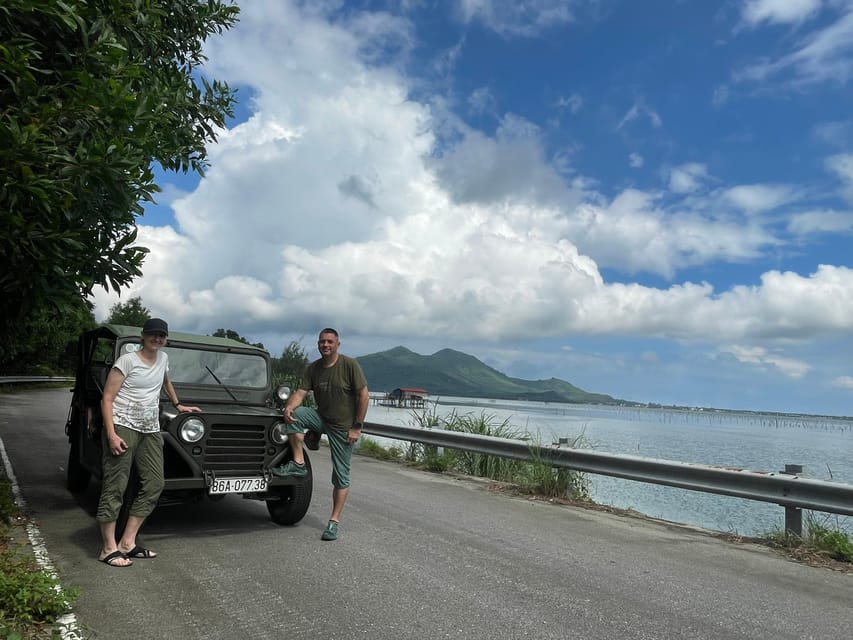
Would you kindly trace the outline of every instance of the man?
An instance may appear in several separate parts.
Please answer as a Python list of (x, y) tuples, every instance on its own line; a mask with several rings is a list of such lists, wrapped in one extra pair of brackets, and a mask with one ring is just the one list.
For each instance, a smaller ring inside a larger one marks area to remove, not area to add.
[[(369, 396), (366, 379), (360, 365), (353, 359), (338, 353), (340, 344), (338, 332), (331, 328), (325, 328), (319, 333), (318, 347), (321, 357), (307, 367), (299, 388), (288, 400), (283, 412), (293, 459), (286, 464), (272, 469), (273, 474), (280, 477), (303, 477), (308, 474), (304, 462), (303, 443), (313, 450), (318, 449), (320, 434), (326, 433), (331, 451), (333, 496), (332, 514), (320, 539), (328, 541), (337, 540), (340, 518), (349, 493), (351, 459), (353, 446), (359, 439), (369, 403)], [(313, 391), (317, 409), (300, 406), (309, 391)]]
[[(157, 553), (137, 544), (136, 536), (145, 519), (154, 509), (164, 486), (163, 457), (163, 442), (159, 422), (159, 401), (161, 389), (165, 388), (168, 397), (179, 412), (199, 412), (199, 407), (181, 405), (168, 375), (168, 355), (162, 351), (168, 335), (168, 325), (163, 319), (152, 318), (143, 325), (141, 350), (121, 354), (109, 372), (102, 397), (101, 407), (103, 419), (102, 490), (97, 515), (103, 543), (98, 559), (111, 567), (127, 567), (133, 564), (131, 558), (155, 558)], [(116, 542), (116, 523), (132, 468), (136, 468), (139, 478), (139, 491), (130, 508), (126, 526), (120, 541)]]

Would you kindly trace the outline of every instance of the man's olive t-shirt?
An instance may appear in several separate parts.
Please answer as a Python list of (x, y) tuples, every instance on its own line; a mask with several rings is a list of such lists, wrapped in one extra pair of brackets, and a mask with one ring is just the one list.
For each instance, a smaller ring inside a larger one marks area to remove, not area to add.
[(306, 368), (300, 388), (314, 393), (318, 412), (324, 421), (334, 429), (349, 430), (355, 421), (357, 406), (358, 392), (368, 384), (359, 364), (352, 358), (339, 354), (336, 363), (331, 367), (325, 368), (321, 359), (314, 361)]

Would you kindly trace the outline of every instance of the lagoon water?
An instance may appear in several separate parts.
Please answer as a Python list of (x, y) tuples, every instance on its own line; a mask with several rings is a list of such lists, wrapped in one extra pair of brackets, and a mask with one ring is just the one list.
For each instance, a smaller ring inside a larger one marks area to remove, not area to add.
[[(428, 410), (443, 418), (452, 415), (486, 416), (497, 425), (506, 420), (514, 430), (526, 431), (544, 443), (556, 442), (560, 438), (581, 438), (581, 447), (603, 452), (772, 472), (782, 471), (787, 463), (803, 465), (803, 475), (810, 478), (853, 484), (853, 420), (815, 416), (784, 416), (771, 414), (620, 407), (442, 397), (430, 400)], [(591, 494), (596, 502), (624, 509), (632, 509), (650, 516), (724, 532), (752, 536), (784, 529), (784, 508), (777, 505), (595, 475), (591, 475)], [(369, 421), (388, 424), (415, 425), (413, 410), (372, 405), (367, 415)], [(853, 532), (853, 518), (837, 516), (815, 512), (814, 517), (821, 523)]]

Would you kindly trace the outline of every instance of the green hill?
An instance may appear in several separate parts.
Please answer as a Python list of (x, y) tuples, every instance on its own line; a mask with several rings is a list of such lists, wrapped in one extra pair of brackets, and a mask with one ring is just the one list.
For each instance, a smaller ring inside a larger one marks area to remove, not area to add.
[(401, 346), (389, 350), (357, 358), (367, 377), (370, 389), (387, 392), (400, 387), (420, 387), (428, 390), (431, 396), (455, 396), (481, 398), (595, 404), (619, 404), (623, 402), (608, 395), (587, 392), (565, 381), (555, 378), (531, 381), (510, 377), (486, 365), (473, 356), (449, 349), (444, 349), (429, 356), (417, 354)]

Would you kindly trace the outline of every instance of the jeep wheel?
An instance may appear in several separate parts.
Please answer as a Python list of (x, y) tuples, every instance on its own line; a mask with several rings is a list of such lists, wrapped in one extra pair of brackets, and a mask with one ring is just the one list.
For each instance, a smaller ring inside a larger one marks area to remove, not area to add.
[(67, 467), (67, 489), (73, 493), (79, 493), (84, 491), (88, 486), (91, 473), (80, 463), (80, 447), (77, 434), (72, 436)]
[(280, 525), (293, 525), (301, 521), (309, 508), (313, 486), (313, 477), (310, 462), (306, 455), (305, 462), (308, 469), (308, 473), (299, 484), (284, 486), (270, 487), (269, 492), (276, 495), (277, 499), (271, 499), (266, 501), (267, 508), (272, 521)]

